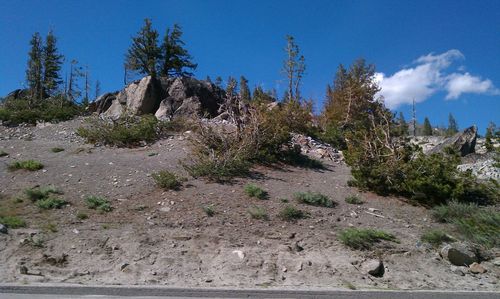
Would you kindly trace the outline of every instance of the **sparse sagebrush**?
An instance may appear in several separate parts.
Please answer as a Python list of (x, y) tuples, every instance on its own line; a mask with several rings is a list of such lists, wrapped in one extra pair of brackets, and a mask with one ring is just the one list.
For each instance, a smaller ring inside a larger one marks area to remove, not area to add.
[(213, 204), (210, 204), (202, 206), (202, 210), (206, 213), (206, 215), (210, 217), (214, 216), (216, 212), (215, 209), (215, 208)]
[(175, 174), (171, 172), (164, 170), (152, 174), (152, 177), (155, 181), (157, 185), (161, 188), (168, 190), (176, 190), (180, 188), (182, 184), (183, 179), (179, 177)]
[(56, 198), (52, 198), (48, 197), (50, 198), (41, 199), (37, 200), (36, 203), (37, 206), (42, 209), (58, 209), (62, 207), (68, 203), (64, 200)]
[(54, 233), (59, 231), (58, 230), (57, 224), (56, 224), (52, 222), (50, 222), (46, 223), (43, 227), (43, 229), (46, 231)]
[(77, 212), (76, 216), (78, 218), (76, 219), (83, 220), (88, 219), (88, 215), (86, 213), (82, 212)]
[(362, 204), (364, 203), (362, 199), (355, 195), (353, 195), (346, 197), (345, 200), (346, 203), (360, 205), (358, 204)]
[(259, 187), (253, 184), (246, 184), (244, 188), (244, 192), (250, 197), (254, 197), (263, 200), (268, 198), (268, 194), (266, 191)]
[(59, 190), (54, 187), (50, 186), (46, 187), (41, 187), (26, 189), (24, 191), (25, 194), (30, 200), (34, 202), (39, 200), (46, 199), (52, 194), (62, 194), (62, 191)]
[(309, 214), (301, 210), (289, 205), (284, 208), (280, 213), (280, 217), (284, 220), (288, 221), (292, 221), (309, 217)]
[(26, 227), (26, 221), (21, 218), (17, 216), (0, 216), (0, 223), (5, 225), (9, 228), (15, 229), (18, 228)]
[(0, 150), (0, 157), (4, 157), (10, 155), (8, 153), (3, 150)]
[(55, 122), (69, 120), (82, 112), (81, 107), (66, 99), (65, 100), (62, 95), (44, 99), (43, 101), (39, 101), (34, 107), (30, 106), (31, 101), (25, 98), (17, 99), (8, 99), (0, 110), (0, 120), (4, 121), (4, 123), (13, 124), (18, 124), (23, 123), (34, 124), (38, 121), (46, 121)]
[(90, 143), (98, 143), (111, 146), (126, 147), (138, 146), (142, 142), (149, 143), (154, 141), (159, 137), (158, 126), (158, 122), (154, 116), (145, 116), (141, 117), (131, 117), (123, 118), (117, 121), (112, 122), (96, 119), (90, 120), (88, 124), (77, 129), (77, 134), (86, 139)]
[(337, 203), (330, 199), (326, 196), (320, 193), (308, 192), (298, 192), (294, 194), (294, 198), (300, 203), (316, 206), (330, 207), (334, 207)]
[(23, 169), (31, 171), (36, 171), (41, 169), (45, 166), (44, 165), (38, 161), (32, 160), (25, 160), (21, 161), (17, 161), (10, 164), (8, 168), (12, 171), (16, 170)]
[(424, 242), (428, 243), (436, 247), (440, 245), (444, 242), (450, 242), (454, 241), (454, 239), (448, 235), (448, 234), (441, 230), (437, 229), (433, 229), (428, 231), (421, 236), (421, 240)]
[(437, 221), (452, 224), (455, 228), (457, 232), (461, 237), (479, 245), (490, 247), (498, 246), (500, 243), (500, 238), (497, 237), (500, 235), (500, 212), (496, 211), (495, 208), (487, 207), (480, 207), (474, 204), (461, 203), (457, 202), (451, 202), (447, 205), (436, 206), (433, 210), (433, 216)]
[(253, 219), (265, 220), (269, 220), (269, 217), (266, 211), (263, 207), (253, 206), (248, 209), (248, 212)]
[(101, 212), (108, 212), (112, 211), (112, 207), (108, 200), (106, 198), (95, 196), (87, 196), (85, 199), (86, 205), (87, 203), (88, 208), (97, 210)]
[(356, 249), (363, 250), (367, 250), (371, 249), (374, 244), (382, 240), (397, 242), (397, 240), (394, 235), (380, 230), (352, 228), (348, 228), (340, 232), (339, 236), (339, 240), (345, 245), (351, 248)]
[(446, 205), (442, 205), (434, 207), (432, 211), (432, 215), (437, 221), (445, 223), (446, 222), (451, 222), (456, 219), (465, 218), (469, 217), (473, 215), (479, 210), (479, 206), (473, 203), (463, 203), (452, 201)]
[(59, 147), (53, 147), (55, 148), (51, 148), (51, 152), (56, 153), (58, 153), (63, 151), (66, 149)]

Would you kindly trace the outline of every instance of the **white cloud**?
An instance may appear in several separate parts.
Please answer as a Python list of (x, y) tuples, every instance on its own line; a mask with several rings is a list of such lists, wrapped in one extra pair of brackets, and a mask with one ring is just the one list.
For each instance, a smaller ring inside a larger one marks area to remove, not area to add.
[(490, 79), (483, 80), (479, 77), (470, 75), (469, 73), (459, 74), (455, 73), (448, 76), (447, 80), (446, 87), (445, 87), (448, 92), (446, 99), (457, 99), (461, 94), (465, 93), (488, 94), (500, 94), (500, 90), (497, 90)]
[(438, 55), (430, 54), (421, 57), (414, 61), (415, 67), (405, 68), (389, 76), (383, 73), (376, 73), (375, 78), (381, 88), (379, 95), (383, 96), (388, 107), (393, 109), (403, 104), (411, 104), (414, 99), (417, 102), (423, 102), (438, 91), (447, 91), (446, 99), (455, 99), (464, 93), (489, 94), (499, 94), (500, 92), (489, 79), (482, 80), (480, 77), (473, 76), (460, 70), (447, 74), (444, 72), (450, 67), (454, 61), (464, 59), (463, 54), (459, 51), (454, 49)]

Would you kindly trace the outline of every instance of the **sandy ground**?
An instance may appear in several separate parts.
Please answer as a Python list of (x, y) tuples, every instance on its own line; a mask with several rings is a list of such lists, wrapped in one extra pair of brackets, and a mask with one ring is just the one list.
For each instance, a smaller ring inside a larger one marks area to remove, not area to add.
[[(231, 184), (216, 184), (190, 178), (179, 191), (162, 191), (155, 186), (150, 174), (164, 168), (188, 177), (178, 162), (190, 155), (184, 136), (173, 136), (148, 146), (133, 149), (100, 147), (86, 144), (73, 132), (84, 120), (77, 120), (36, 128), (0, 128), (0, 149), (8, 152), (10, 156), (0, 158), (0, 207), (27, 220), (28, 228), (10, 229), (8, 234), (0, 234), (0, 282), (60, 282), (90, 284), (143, 284), (191, 287), (281, 287), (413, 289), (499, 290), (500, 267), (487, 262), (483, 263), (488, 273), (457, 275), (449, 263), (439, 257), (436, 250), (420, 244), (420, 235), (431, 227), (440, 227), (431, 218), (427, 209), (410, 205), (398, 198), (377, 196), (346, 186), (350, 176), (349, 169), (343, 164), (326, 164), (324, 171), (286, 166), (273, 168), (256, 167), (251, 178), (237, 179)], [(351, 226), (382, 229), (394, 234), (401, 243), (380, 243), (371, 251), (350, 250), (337, 240), (338, 231)], [(36, 186), (52, 185), (64, 191), (63, 198), (71, 204), (59, 210), (40, 210), (28, 200), (16, 203), (13, 198), (21, 196), (23, 189)], [(300, 191), (321, 192), (339, 203), (335, 208), (314, 207), (297, 204), (292, 199), (293, 193)], [(114, 208), (113, 212), (102, 214), (87, 208), (83, 199), (89, 195), (106, 196)], [(7, 166), (12, 160), (37, 159), (45, 165), (44, 169), (36, 172), (8, 171)], [(281, 220), (277, 215), (288, 203), (310, 213), (310, 218), (292, 222)], [(376, 279), (363, 271), (364, 262), (372, 258), (382, 258), (386, 268), (385, 276)], [(244, 194), (243, 187), (249, 181), (269, 191), (269, 200), (251, 199)], [(253, 220), (247, 210), (253, 206), (264, 207), (271, 220)], [(344, 203), (345, 196), (357, 194), (366, 202), (360, 206)], [(43, 247), (33, 247), (23, 241), (30, 237), (43, 240)], [(201, 207), (212, 204), (217, 213), (209, 218)], [(80, 220), (75, 216), (79, 211), (88, 214), (88, 219)], [(53, 147), (65, 148), (63, 152), (51, 153)], [(366, 213), (373, 207), (380, 218)]]

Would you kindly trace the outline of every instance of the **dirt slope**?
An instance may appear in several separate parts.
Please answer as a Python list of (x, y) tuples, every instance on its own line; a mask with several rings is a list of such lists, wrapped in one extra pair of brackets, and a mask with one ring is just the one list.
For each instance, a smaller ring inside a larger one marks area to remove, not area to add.
[[(328, 164), (325, 170), (306, 169), (287, 166), (278, 168), (256, 167), (251, 178), (239, 179), (231, 184), (216, 184), (190, 178), (181, 190), (165, 192), (156, 188), (150, 174), (159, 170), (166, 169), (188, 176), (177, 162), (189, 154), (184, 136), (175, 136), (146, 147), (131, 149), (94, 147), (85, 143), (73, 133), (83, 120), (78, 120), (36, 128), (0, 128), (0, 147), (10, 155), (0, 158), (1, 207), (26, 219), (28, 228), (10, 229), (8, 234), (0, 234), (0, 282), (62, 282), (92, 284), (157, 284), (173, 286), (308, 287), (337, 287), (414, 289), (499, 290), (500, 267), (485, 263), (488, 273), (460, 275), (433, 250), (421, 245), (418, 238), (427, 228), (440, 226), (431, 220), (428, 210), (410, 205), (396, 198), (383, 198), (348, 187), (349, 170), (344, 164)], [(336, 237), (340, 230), (351, 226), (383, 229), (396, 235), (400, 243), (381, 243), (372, 251), (354, 251), (341, 244)], [(59, 210), (41, 211), (28, 200), (16, 204), (14, 200), (25, 188), (52, 185), (64, 191), (64, 197), (70, 204)], [(298, 204), (292, 200), (293, 192), (308, 191), (325, 193), (339, 204), (333, 208), (312, 207)], [(83, 198), (88, 195), (107, 196), (114, 208), (113, 212), (102, 214), (86, 208)], [(11, 161), (36, 158), (46, 166), (37, 172), (8, 171), (7, 166)], [(278, 214), (288, 203), (310, 213), (310, 217), (293, 223), (281, 220)], [(369, 258), (382, 258), (386, 268), (384, 277), (376, 278), (364, 273), (363, 264)], [(269, 200), (250, 199), (243, 192), (243, 186), (250, 181), (269, 191)], [(263, 206), (270, 217), (269, 221), (251, 219), (247, 210), (253, 206)], [(344, 197), (357, 193), (366, 203), (358, 206), (345, 203)], [(45, 240), (40, 248), (25, 243), (29, 237)], [(213, 204), (216, 214), (209, 218), (201, 207)], [(85, 212), (90, 218), (80, 221), (76, 216), (78, 212)], [(64, 148), (64, 152), (52, 153), (52, 147)]]

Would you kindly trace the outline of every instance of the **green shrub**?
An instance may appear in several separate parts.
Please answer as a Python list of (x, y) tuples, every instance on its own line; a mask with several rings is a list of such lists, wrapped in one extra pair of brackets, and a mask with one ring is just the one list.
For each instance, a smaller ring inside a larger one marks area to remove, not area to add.
[(264, 190), (257, 186), (253, 184), (248, 184), (244, 186), (244, 192), (250, 197), (254, 197), (263, 200), (268, 198), (268, 193)]
[(0, 216), (0, 223), (3, 224), (9, 228), (15, 229), (18, 228), (26, 227), (26, 222), (21, 218), (17, 216)]
[(289, 205), (284, 208), (279, 214), (282, 219), (288, 221), (292, 221), (309, 217), (309, 214), (301, 210)]
[(5, 150), (0, 150), (0, 157), (4, 157), (9, 155), (10, 154), (4, 151)]
[(447, 205), (442, 205), (434, 207), (432, 211), (432, 215), (437, 221), (445, 223), (446, 222), (452, 222), (456, 219), (468, 218), (476, 214), (479, 209), (479, 206), (473, 203), (462, 203), (454, 201), (450, 201)]
[(51, 195), (49, 194), (62, 194), (62, 191), (59, 190), (53, 187), (49, 186), (50, 187), (41, 187), (26, 189), (24, 191), (25, 195), (32, 201), (34, 202), (39, 200), (46, 199)]
[(320, 193), (316, 193), (307, 191), (309, 192), (298, 192), (294, 194), (294, 198), (300, 203), (316, 206), (331, 207), (333, 207), (337, 204), (332, 200), (330, 199), (326, 196)]
[(112, 207), (108, 200), (102, 197), (94, 196), (87, 196), (85, 199), (86, 205), (87, 203), (88, 208), (97, 210), (101, 212), (108, 212), (112, 211)]
[(76, 219), (83, 220), (88, 219), (88, 215), (86, 213), (82, 212), (77, 212), (76, 216), (78, 218)]
[(382, 240), (397, 242), (397, 240), (394, 235), (385, 232), (380, 230), (368, 229), (348, 228), (340, 232), (339, 236), (339, 240), (345, 245), (351, 248), (356, 249), (363, 250), (367, 250), (371, 249), (374, 244)]
[(494, 247), (498, 247), (500, 244), (500, 212), (495, 211), (492, 209), (481, 209), (474, 214), (473, 216), (464, 218), (457, 218), (452, 222), (455, 226), (460, 234), (469, 241), (489, 248)]
[(421, 240), (426, 243), (428, 243), (436, 247), (440, 245), (444, 242), (452, 242), (455, 240), (447, 234), (441, 230), (437, 229), (433, 229), (426, 232), (421, 236)]
[(253, 206), (248, 209), (248, 212), (253, 219), (265, 220), (269, 220), (269, 217), (266, 211), (263, 207)]
[(34, 124), (38, 121), (56, 122), (68, 120), (82, 113), (82, 108), (61, 96), (56, 96), (54, 97), (45, 99), (42, 101), (32, 103), (27, 99), (8, 99), (0, 110), (0, 120), (12, 124), (18, 124), (23, 123)]
[(31, 171), (34, 171), (42, 169), (44, 166), (43, 164), (37, 161), (33, 160), (25, 160), (23, 161), (18, 161), (14, 162), (9, 165), (9, 170), (13, 171), (16, 170), (23, 169)]
[(36, 204), (39, 208), (44, 209), (58, 209), (62, 207), (67, 204), (67, 202), (61, 199), (53, 198), (47, 198), (45, 199), (41, 199), (36, 201)]
[(364, 203), (362, 199), (355, 195), (353, 195), (346, 197), (345, 200), (346, 203), (353, 204), (357, 205), (362, 204)]
[(65, 150), (64, 148), (56, 147), (52, 148), (51, 147), (51, 152), (56, 153), (57, 153), (61, 152)]
[(347, 147), (345, 139), (342, 130), (338, 127), (331, 124), (330, 124), (328, 125), (327, 125), (323, 132), (318, 136), (320, 140), (328, 144), (337, 149), (345, 150)]
[(157, 185), (161, 188), (168, 190), (175, 190), (179, 189), (182, 184), (180, 180), (183, 180), (173, 173), (169, 172), (170, 171), (163, 170), (152, 174), (152, 177), (155, 181)]
[(56, 224), (51, 222), (47, 222), (49, 223), (46, 223), (43, 227), (44, 230), (50, 232), (54, 233), (59, 231), (58, 230), (58, 229)]
[(151, 115), (147, 115), (142, 117), (130, 117), (122, 118), (116, 121), (112, 122), (97, 119), (89, 120), (88, 124), (77, 129), (77, 134), (84, 138), (90, 143), (96, 143), (120, 147), (131, 147), (140, 145), (141, 142), (150, 143), (158, 139), (159, 138), (158, 125), (157, 119)]
[(214, 216), (216, 212), (215, 213), (215, 208), (213, 204), (208, 204), (210, 205), (206, 205), (202, 206), (202, 210), (206, 213), (206, 215), (210, 217)]
[[(248, 175), (251, 166), (256, 163), (268, 164), (269, 163), (297, 161), (297, 157), (290, 157), (290, 148), (291, 132), (302, 132), (311, 126), (311, 118), (310, 109), (297, 103), (286, 103), (270, 111), (267, 106), (254, 103), (249, 108), (249, 113), (242, 118), (242, 125), (235, 130), (221, 127), (215, 127), (200, 123), (194, 132), (191, 141), (192, 154), (189, 161), (181, 163), (193, 177), (206, 177), (210, 180), (221, 182), (229, 181), (236, 177)], [(320, 164), (309, 159), (303, 160), (313, 166)]]

